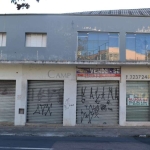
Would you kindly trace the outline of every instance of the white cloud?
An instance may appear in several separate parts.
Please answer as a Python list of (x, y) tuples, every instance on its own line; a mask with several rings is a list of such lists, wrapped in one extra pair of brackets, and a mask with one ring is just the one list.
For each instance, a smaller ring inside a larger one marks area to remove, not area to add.
[(142, 8), (146, 8), (149, 6), (150, 2), (149, 0), (142, 0), (144, 1), (138, 0), (40, 0), (40, 3), (37, 3), (36, 0), (26, 0), (26, 2), (29, 2), (31, 6), (30, 9), (26, 10), (26, 9), (18, 11), (17, 9), (16, 11), (15, 5), (11, 4), (11, 0), (0, 0), (0, 13), (57, 13), (74, 12), (89, 11), (104, 10), (119, 9), (123, 9)]

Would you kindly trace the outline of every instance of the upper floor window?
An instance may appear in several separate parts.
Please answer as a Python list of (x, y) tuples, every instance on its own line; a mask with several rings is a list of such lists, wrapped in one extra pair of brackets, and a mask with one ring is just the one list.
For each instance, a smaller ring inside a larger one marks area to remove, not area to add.
[(2, 47), (6, 46), (6, 33), (0, 33), (0, 47)]
[(47, 41), (47, 34), (43, 33), (27, 33), (26, 36), (26, 47), (46, 47)]
[(126, 34), (126, 60), (137, 61), (143, 61), (150, 60), (150, 34), (137, 34), (130, 33)]
[(119, 34), (117, 33), (109, 33), (91, 32), (78, 32), (78, 52), (77, 54), (78, 60), (103, 60), (114, 61), (118, 61), (119, 59)]

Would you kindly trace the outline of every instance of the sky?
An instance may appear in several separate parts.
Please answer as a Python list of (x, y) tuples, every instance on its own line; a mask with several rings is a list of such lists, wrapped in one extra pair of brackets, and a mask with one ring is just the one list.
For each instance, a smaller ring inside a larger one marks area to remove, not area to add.
[(11, 3), (11, 0), (0, 0), (0, 14), (20, 13), (49, 13), (53, 14), (62, 13), (75, 12), (90, 11), (107, 10), (122, 9), (126, 9), (145, 8), (150, 8), (150, 0), (40, 0), (39, 4), (38, 2), (37, 4), (36, 0), (27, 0), (25, 1), (30, 3), (30, 8), (28, 9), (23, 9), (19, 11), (17, 10), (15, 5)]

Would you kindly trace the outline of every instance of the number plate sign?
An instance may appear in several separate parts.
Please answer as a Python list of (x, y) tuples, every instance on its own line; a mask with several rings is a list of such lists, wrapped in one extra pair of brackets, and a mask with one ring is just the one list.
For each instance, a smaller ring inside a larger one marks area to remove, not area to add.
[(131, 80), (129, 79), (134, 80), (140, 79), (138, 80), (144, 79), (142, 80), (146, 79), (150, 79), (150, 75), (126, 75), (126, 79), (129, 80), (127, 79)]

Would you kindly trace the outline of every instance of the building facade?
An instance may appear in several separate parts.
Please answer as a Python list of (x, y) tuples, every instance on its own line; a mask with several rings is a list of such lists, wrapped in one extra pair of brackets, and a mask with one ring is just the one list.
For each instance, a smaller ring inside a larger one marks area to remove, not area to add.
[(150, 103), (150, 45), (150, 9), (138, 9), (136, 10), (120, 10), (106, 11), (86, 12), (67, 14), (59, 14), (55, 15), (47, 14), (17, 14), (13, 15), (7, 14), (0, 14), (0, 123), (11, 123), (15, 125), (38, 124), (61, 124), (64, 126), (81, 126), (85, 125), (106, 126), (116, 125), (123, 126), (150, 126)]

